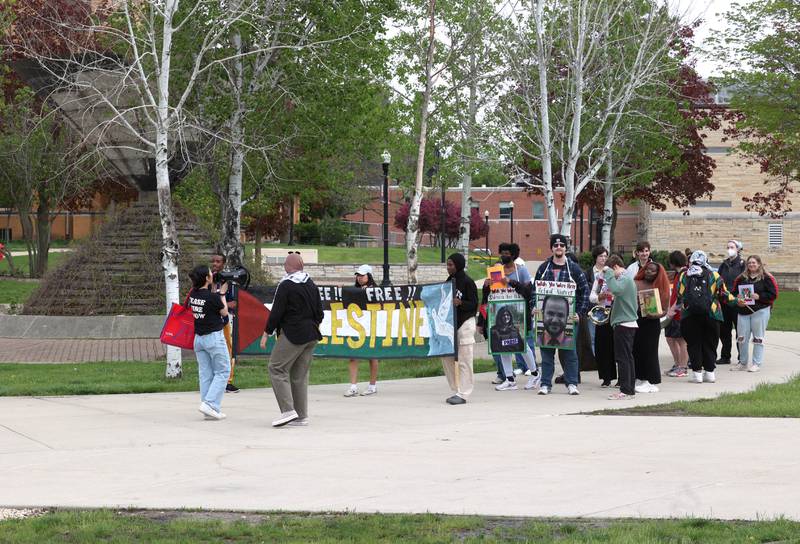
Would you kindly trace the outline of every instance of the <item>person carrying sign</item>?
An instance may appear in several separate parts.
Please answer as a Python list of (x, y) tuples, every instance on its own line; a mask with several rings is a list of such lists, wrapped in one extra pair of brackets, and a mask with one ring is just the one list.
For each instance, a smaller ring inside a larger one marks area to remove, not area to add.
[(457, 331), (456, 336), (458, 361), (453, 357), (442, 357), (443, 368), (450, 388), (454, 394), (445, 401), (451, 405), (465, 405), (474, 387), (473, 364), (473, 352), (475, 340), (476, 324), (475, 315), (478, 308), (478, 297), (477, 288), (474, 282), (465, 272), (466, 263), (464, 255), (455, 252), (447, 260), (448, 281), (454, 281), (453, 305), (456, 311)]
[[(549, 316), (544, 314), (545, 321), (550, 324), (545, 329), (553, 347), (547, 347), (546, 338), (541, 347), (542, 362), (541, 383), (539, 394), (546, 395), (550, 392), (554, 370), (555, 351), (559, 350), (559, 358), (564, 367), (565, 381), (569, 395), (578, 395), (579, 365), (573, 341), (572, 349), (565, 349), (562, 342), (552, 343), (552, 341), (561, 338), (561, 332), (557, 330), (562, 320), (556, 313), (564, 308), (564, 304), (556, 299), (564, 297), (548, 297), (542, 308), (543, 314), (550, 312)], [(589, 287), (585, 275), (577, 263), (566, 258), (567, 238), (561, 234), (553, 234), (550, 238), (550, 245), (553, 255), (542, 263), (536, 273), (534, 281), (534, 294), (536, 295), (535, 281), (554, 281), (567, 283), (574, 287), (575, 301), (575, 314), (571, 317), (577, 322), (581, 316), (585, 316), (589, 308)], [(566, 327), (566, 316), (563, 320)]]

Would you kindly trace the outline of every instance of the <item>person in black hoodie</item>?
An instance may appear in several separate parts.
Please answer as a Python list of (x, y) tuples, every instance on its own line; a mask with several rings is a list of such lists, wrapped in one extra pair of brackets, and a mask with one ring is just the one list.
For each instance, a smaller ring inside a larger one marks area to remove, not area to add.
[[(743, 245), (740, 241), (731, 239), (727, 244), (727, 257), (718, 268), (718, 272), (730, 293), (736, 294), (733, 290), (734, 282), (745, 270), (745, 263), (741, 256)], [(717, 365), (731, 363), (732, 351), (732, 344), (731, 333), (736, 333), (738, 314), (736, 307), (722, 306), (723, 321), (719, 324), (721, 345), (720, 358), (716, 361)], [(739, 349), (737, 342), (737, 354)]]
[(299, 254), (288, 254), (284, 266), (286, 274), (277, 287), (272, 308), (260, 344), (261, 348), (265, 349), (268, 336), (277, 333), (278, 338), (272, 351), (268, 367), (273, 389), (282, 415), (271, 423), (276, 428), (284, 425), (301, 426), (308, 425), (307, 403), (308, 375), (314, 349), (322, 338), (319, 328), (324, 316), (322, 304), (318, 288), (303, 269), (303, 261)]
[[(455, 281), (455, 287), (453, 303), (456, 311), (457, 331), (456, 335), (458, 360), (457, 364), (454, 357), (443, 357), (442, 362), (445, 374), (451, 390), (455, 393), (445, 401), (449, 404), (456, 405), (465, 404), (474, 387), (473, 364), (473, 352), (475, 340), (476, 324), (475, 315), (478, 308), (478, 297), (477, 288), (474, 282), (465, 272), (466, 263), (464, 255), (455, 252), (447, 260), (448, 281)], [(456, 363), (458, 367), (458, 376), (456, 376)]]

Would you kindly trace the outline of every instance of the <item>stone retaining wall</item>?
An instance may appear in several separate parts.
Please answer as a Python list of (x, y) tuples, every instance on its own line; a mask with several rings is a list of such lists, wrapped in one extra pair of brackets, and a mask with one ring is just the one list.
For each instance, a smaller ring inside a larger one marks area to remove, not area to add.
[[(354, 274), (360, 263), (358, 264), (305, 264), (304, 269), (316, 283), (321, 285), (330, 284), (347, 284), (353, 281)], [(420, 264), (417, 271), (417, 283), (433, 283), (440, 282), (446, 279), (448, 275), (444, 264)], [(408, 278), (406, 266), (402, 264), (398, 264), (390, 266), (390, 280), (396, 284), (408, 284)], [(277, 265), (265, 265), (265, 270), (272, 278), (279, 279), (284, 275), (283, 264)], [(383, 277), (382, 264), (372, 264), (374, 278), (379, 284)]]
[(778, 283), (780, 289), (783, 290), (800, 291), (800, 272), (777, 272), (773, 273)]

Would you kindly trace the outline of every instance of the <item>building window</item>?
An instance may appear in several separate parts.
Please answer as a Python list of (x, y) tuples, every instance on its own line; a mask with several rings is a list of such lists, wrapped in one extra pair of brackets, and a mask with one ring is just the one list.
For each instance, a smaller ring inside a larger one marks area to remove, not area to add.
[(544, 202), (540, 202), (534, 201), (532, 209), (533, 213), (533, 219), (546, 219), (545, 212), (545, 207)]
[(499, 204), (499, 219), (511, 219), (511, 211), (512, 209), (510, 201), (501, 201)]
[(779, 223), (775, 224), (768, 224), (768, 246), (771, 248), (778, 248), (782, 247), (783, 241), (783, 223)]
[(697, 201), (694, 206), (698, 208), (728, 208), (732, 207), (732, 201), (728, 200), (721, 200), (717, 201)]

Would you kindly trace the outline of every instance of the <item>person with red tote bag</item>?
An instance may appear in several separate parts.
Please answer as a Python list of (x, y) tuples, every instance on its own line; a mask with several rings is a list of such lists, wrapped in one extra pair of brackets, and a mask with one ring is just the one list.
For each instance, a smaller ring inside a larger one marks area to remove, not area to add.
[[(193, 313), (195, 329), (194, 348), (198, 365), (199, 380), (201, 399), (199, 410), (207, 419), (220, 420), (226, 417), (220, 410), (222, 400), (231, 370), (229, 353), (223, 332), (224, 318), (228, 316), (228, 310), (224, 292), (214, 294), (210, 289), (213, 279), (208, 266), (199, 264), (188, 274), (193, 286), (188, 298), (189, 305)], [(223, 285), (223, 291), (228, 290)]]

